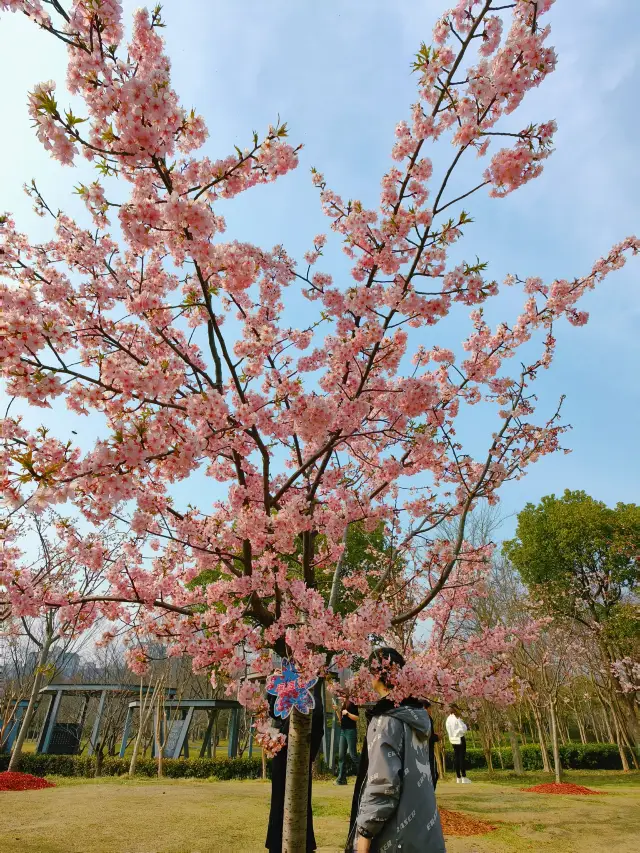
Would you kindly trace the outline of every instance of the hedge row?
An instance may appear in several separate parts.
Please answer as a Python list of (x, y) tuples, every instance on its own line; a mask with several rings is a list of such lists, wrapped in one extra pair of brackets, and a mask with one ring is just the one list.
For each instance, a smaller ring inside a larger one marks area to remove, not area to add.
[[(165, 759), (163, 763), (164, 775), (169, 778), (214, 778), (222, 780), (243, 779), (257, 779), (262, 777), (262, 762), (260, 758), (226, 759), (201, 759)], [(47, 755), (27, 753), (21, 757), (20, 770), (37, 776), (54, 775), (92, 778), (95, 774), (95, 757), (88, 756)], [(102, 761), (101, 776), (118, 776), (128, 774), (130, 762), (128, 758), (106, 757)], [(157, 760), (149, 758), (141, 758), (137, 760), (136, 775), (150, 777), (157, 777)], [(0, 757), (0, 771), (8, 769), (9, 756), (3, 753)]]
[[(164, 759), (164, 775), (169, 778), (214, 778), (222, 780), (243, 779), (257, 779), (262, 777), (262, 760), (254, 757), (238, 759)], [(95, 758), (87, 756), (46, 755), (27, 753), (21, 757), (20, 770), (39, 776), (52, 775), (84, 777), (93, 777), (95, 773)], [(569, 769), (621, 770), (622, 766), (617, 746), (613, 744), (592, 744), (571, 744), (560, 747), (560, 756), (563, 767)], [(540, 747), (536, 745), (522, 745), (521, 750), (524, 770), (543, 770)], [(105, 776), (116, 776), (128, 774), (129, 758), (108, 757), (103, 760), (101, 773)], [(511, 748), (492, 749), (493, 769), (513, 769)], [(472, 769), (487, 769), (486, 757), (480, 748), (467, 748), (467, 768)], [(150, 758), (140, 758), (137, 763), (137, 775), (151, 777), (157, 776), (157, 761)], [(0, 772), (7, 769), (10, 756), (6, 754), (0, 754)], [(453, 768), (453, 753), (446, 750), (446, 766), (449, 771)], [(322, 775), (329, 772), (320, 758), (315, 769)], [(267, 773), (270, 774), (270, 762), (267, 762)]]
[[(618, 748), (615, 744), (602, 744), (598, 743), (578, 744), (573, 743), (559, 748), (561, 762), (563, 767), (567, 769), (582, 769), (621, 770), (622, 766)], [(539, 745), (521, 745), (522, 762), (524, 770), (543, 770), (543, 765), (541, 751)], [(511, 748), (492, 749), (492, 761), (494, 770), (503, 769), (513, 769), (513, 760)], [(476, 748), (468, 748), (466, 753), (468, 769), (487, 769), (487, 761), (483, 750)], [(447, 770), (453, 769), (453, 753), (445, 750)], [(552, 759), (550, 754), (550, 763)]]

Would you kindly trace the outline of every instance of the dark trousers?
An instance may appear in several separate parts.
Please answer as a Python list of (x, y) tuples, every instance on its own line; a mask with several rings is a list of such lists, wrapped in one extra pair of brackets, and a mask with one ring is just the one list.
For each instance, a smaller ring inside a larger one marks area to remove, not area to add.
[(460, 744), (453, 744), (454, 766), (457, 778), (465, 777), (466, 775), (465, 761), (466, 755), (466, 738), (462, 736)]
[(338, 782), (346, 782), (348, 773), (347, 768), (347, 756), (350, 761), (352, 773), (357, 769), (357, 729), (342, 729), (340, 734), (339, 749), (339, 757)]
[[(271, 765), (271, 803), (267, 836), (265, 847), (272, 853), (282, 853), (282, 843), (284, 807), (286, 777), (287, 747), (285, 746), (273, 757)], [(322, 741), (323, 731), (322, 725), (312, 728), (311, 741), (310, 769), (308, 789), (307, 832), (307, 842), (306, 847), (307, 853), (317, 850), (313, 826), (312, 807), (311, 801), (312, 795), (312, 784), (311, 771)]]

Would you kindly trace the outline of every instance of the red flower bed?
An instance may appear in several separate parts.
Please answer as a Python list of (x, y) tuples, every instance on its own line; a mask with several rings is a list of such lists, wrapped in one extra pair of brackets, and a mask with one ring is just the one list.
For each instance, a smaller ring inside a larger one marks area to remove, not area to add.
[(50, 782), (43, 778), (24, 773), (23, 772), (0, 772), (0, 791), (16, 791), (33, 790), (54, 787), (54, 783)]
[(546, 783), (523, 789), (523, 791), (528, 792), (552, 794), (587, 795), (598, 795), (602, 793), (579, 785), (568, 783)]
[(496, 827), (485, 822), (458, 812), (440, 808), (439, 810), (443, 832), (447, 836), (471, 836), (485, 834), (495, 830)]

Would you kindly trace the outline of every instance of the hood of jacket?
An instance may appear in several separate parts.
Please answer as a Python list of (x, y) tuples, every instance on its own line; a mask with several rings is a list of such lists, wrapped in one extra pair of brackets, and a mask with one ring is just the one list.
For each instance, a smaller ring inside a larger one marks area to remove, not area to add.
[(419, 700), (409, 697), (404, 700), (398, 705), (388, 698), (380, 699), (366, 714), (367, 723), (374, 717), (384, 715), (393, 717), (406, 723), (419, 734), (429, 735), (431, 728), (431, 719)]
[(421, 707), (415, 707), (404, 705), (394, 707), (390, 711), (386, 711), (384, 715), (400, 720), (410, 726), (416, 733), (428, 736), (431, 730), (431, 722), (427, 711)]

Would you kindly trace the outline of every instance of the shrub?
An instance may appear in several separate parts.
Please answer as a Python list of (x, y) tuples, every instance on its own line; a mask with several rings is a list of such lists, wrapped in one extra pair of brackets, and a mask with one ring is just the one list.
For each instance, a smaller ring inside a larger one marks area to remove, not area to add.
[[(591, 743), (585, 744), (572, 743), (559, 748), (560, 758), (562, 766), (567, 769), (583, 769), (618, 770), (622, 769), (618, 747), (614, 744)], [(543, 770), (543, 765), (541, 751), (539, 745), (521, 745), (521, 753), (524, 770)], [(467, 768), (471, 770), (476, 769), (487, 769), (486, 757), (482, 749), (476, 748), (467, 748)], [(505, 769), (513, 769), (513, 760), (511, 748), (492, 749), (492, 759), (494, 769), (502, 769), (499, 752), (501, 751)], [(447, 769), (453, 769), (453, 751), (445, 750)], [(549, 750), (549, 759), (552, 764), (552, 757)]]
[[(212, 777), (222, 780), (262, 778), (262, 765), (261, 758), (241, 759), (165, 759), (163, 765), (165, 778), (207, 778)], [(69, 777), (93, 777), (95, 773), (95, 758), (90, 756), (47, 755), (24, 753), (21, 758), (20, 770), (37, 776), (54, 775)], [(102, 776), (118, 776), (127, 774), (130, 762), (128, 758), (105, 757), (102, 764)], [(157, 761), (151, 758), (138, 758), (135, 775), (153, 778), (157, 776)], [(0, 755), (0, 772), (8, 767), (9, 755)], [(266, 762), (268, 774), (270, 769), (270, 762)]]
[[(262, 758), (218, 759), (199, 758), (189, 759), (164, 759), (164, 775), (168, 778), (213, 778), (225, 780), (262, 778)], [(54, 775), (74, 777), (93, 777), (95, 773), (95, 758), (91, 756), (46, 755), (26, 753), (21, 756), (20, 771), (39, 776)], [(560, 748), (560, 756), (563, 767), (569, 769), (621, 770), (622, 766), (617, 746), (613, 744), (588, 743), (582, 744), (571, 743)], [(524, 770), (543, 770), (540, 747), (536, 745), (521, 745), (521, 752)], [(102, 766), (102, 776), (114, 776), (127, 775), (129, 768), (129, 758), (105, 757)], [(467, 766), (469, 770), (487, 769), (486, 756), (481, 748), (467, 748)], [(502, 769), (500, 753), (505, 769), (513, 769), (511, 748), (492, 749), (493, 766), (496, 771)], [(136, 775), (152, 778), (157, 777), (157, 763), (155, 759), (142, 757), (137, 760)], [(331, 774), (320, 756), (314, 767), (314, 773), (321, 778)], [(9, 762), (9, 754), (0, 754), (0, 771), (6, 770)], [(447, 770), (453, 769), (453, 752), (445, 750)], [(270, 761), (267, 761), (267, 773), (270, 777)]]

